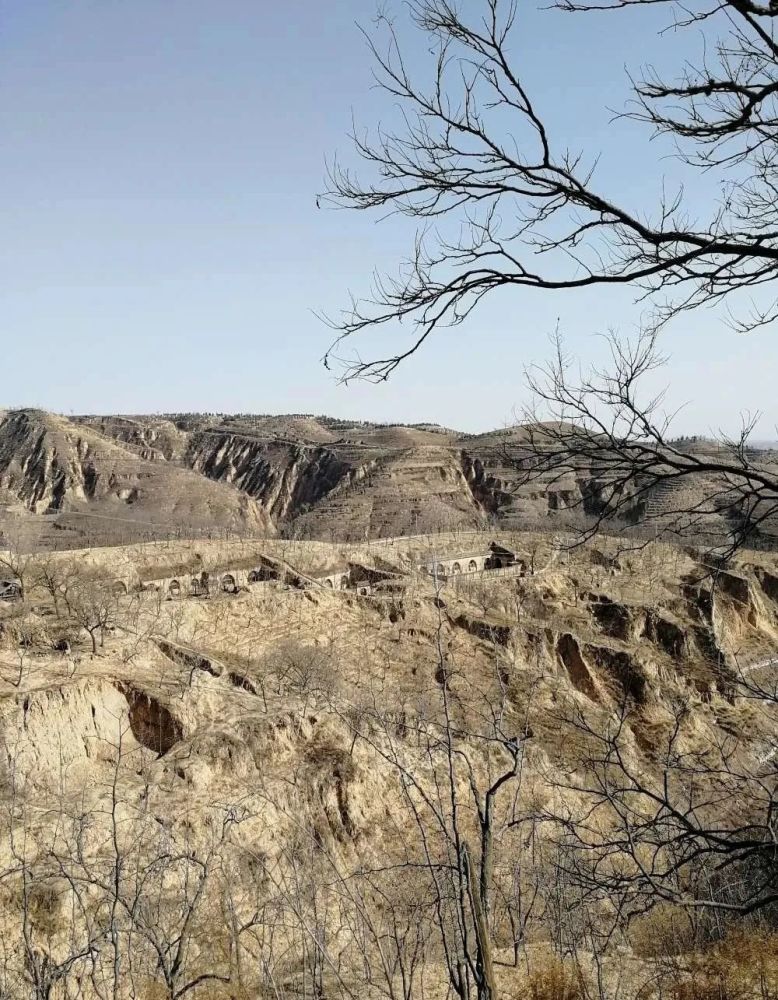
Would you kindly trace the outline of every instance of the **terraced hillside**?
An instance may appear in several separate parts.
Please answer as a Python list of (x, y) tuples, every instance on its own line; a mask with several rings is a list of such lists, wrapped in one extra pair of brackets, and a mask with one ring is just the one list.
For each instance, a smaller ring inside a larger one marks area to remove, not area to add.
[[(524, 484), (517, 470), (527, 431), (521, 427), (468, 436), (435, 425), (397, 426), (351, 422), (307, 415), (273, 416), (190, 414), (64, 417), (23, 409), (0, 416), (0, 528), (58, 547), (170, 537), (183, 532), (200, 536), (214, 531), (265, 537), (273, 532), (301, 538), (351, 540), (497, 526), (508, 530), (561, 529), (596, 513), (599, 484), (594, 474), (546, 476)], [(667, 487), (638, 495), (624, 513), (632, 524), (652, 529), (670, 525), (680, 503), (693, 508), (695, 496)], [(726, 515), (713, 509), (698, 516), (698, 524), (713, 536), (724, 536), (730, 526)]]
[(274, 417), (189, 415), (161, 417), (83, 417), (77, 419), (104, 435), (131, 445), (151, 460), (180, 463), (213, 480), (233, 484), (261, 503), (276, 523), (304, 537), (355, 539), (479, 526), (496, 517), (510, 527), (536, 522), (580, 500), (580, 487), (574, 482), (516, 490), (516, 477), (507, 455), (521, 438), (521, 432), (501, 431), (474, 437), (431, 425), (405, 426), (374, 425), (305, 416)]

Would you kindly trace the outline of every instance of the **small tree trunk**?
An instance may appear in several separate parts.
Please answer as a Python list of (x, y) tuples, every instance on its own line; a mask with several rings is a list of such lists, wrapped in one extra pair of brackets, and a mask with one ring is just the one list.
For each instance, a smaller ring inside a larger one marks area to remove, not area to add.
[(481, 976), (481, 980), (478, 984), (478, 992), (479, 1000), (498, 1000), (498, 994), (492, 958), (491, 940), (485, 914), (481, 903), (480, 888), (473, 868), (468, 847), (465, 843), (462, 850), (465, 872), (468, 882), (468, 892), (471, 904), (477, 949), (477, 962)]

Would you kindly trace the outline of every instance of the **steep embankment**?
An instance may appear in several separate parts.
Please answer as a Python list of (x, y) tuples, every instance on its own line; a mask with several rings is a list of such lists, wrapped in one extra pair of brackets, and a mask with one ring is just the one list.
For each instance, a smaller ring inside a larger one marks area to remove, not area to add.
[[(30, 515), (49, 515), (44, 526), (72, 536), (73, 542), (87, 530), (92, 541), (106, 539), (120, 531), (124, 538), (146, 533), (155, 528), (168, 531), (186, 528), (232, 527), (259, 533), (271, 530), (270, 518), (250, 497), (228, 484), (214, 482), (169, 462), (149, 461), (128, 446), (120, 445), (92, 429), (39, 411), (25, 410), (9, 413), (0, 422), (0, 486), (7, 501)], [(27, 526), (32, 532), (43, 529), (41, 520), (27, 517)]]
[(159, 423), (144, 432), (138, 421), (115, 421), (102, 425), (150, 454), (164, 441), (164, 455), (215, 482), (230, 484), (260, 503), (276, 524), (292, 526), (295, 533), (307, 537), (357, 539), (462, 527), (471, 529), (483, 523), (483, 512), (493, 507), (481, 503), (469, 485), (458, 448), (450, 445), (446, 435), (405, 428), (358, 429), (330, 442), (297, 440), (303, 432), (320, 439), (308, 423), (297, 420), (288, 428), (280, 421), (268, 428), (263, 420), (258, 428), (235, 427), (227, 422), (177, 432), (176, 447), (171, 447), (171, 434)]
[(103, 436), (131, 446), (132, 450), (145, 459), (155, 461), (180, 461), (187, 448), (188, 435), (185, 429), (179, 427), (171, 420), (161, 418), (112, 416), (76, 418), (76, 422), (96, 430)]
[(307, 445), (279, 439), (264, 439), (215, 429), (198, 433), (190, 438), (185, 460), (189, 467), (211, 480), (232, 484), (262, 504), (266, 511), (278, 522), (291, 520), (303, 510), (311, 507), (334, 488), (358, 475), (358, 457), (343, 452), (339, 454), (325, 446)]
[(534, 476), (531, 482), (524, 482), (520, 464), (527, 437), (527, 430), (522, 426), (465, 438), (459, 441), (462, 469), (475, 498), (485, 511), (498, 517), (503, 527), (507, 529), (542, 523), (546, 519), (569, 509), (582, 514), (594, 513), (596, 508), (597, 484), (592, 476), (581, 472), (576, 476), (555, 471), (546, 475)]
[(301, 512), (295, 522), (295, 530), (303, 537), (324, 537), (333, 532), (332, 538), (359, 539), (481, 527), (484, 516), (470, 489), (461, 468), (456, 450), (448, 447), (422, 445), (379, 454), (363, 463), (356, 474), (333, 490), (308, 512)]
[(33, 513), (43, 513), (62, 509), (68, 501), (92, 498), (96, 494), (98, 478), (94, 464), (104, 456), (116, 459), (121, 450), (106, 440), (101, 451), (96, 445), (96, 436), (86, 431), (71, 436), (68, 422), (38, 411), (15, 411), (5, 416), (0, 423), (0, 485)]
[[(437, 593), (430, 580), (408, 575), (405, 590), (382, 599), (356, 600), (354, 594), (278, 588), (213, 599), (140, 604), (153, 621), (154, 639), (141, 640), (130, 631), (110, 632), (100, 657), (90, 658), (88, 637), (70, 628), (71, 659), (51, 651), (67, 623), (49, 614), (38, 618), (20, 668), (16, 624), (8, 607), (0, 634), (0, 677), (5, 686), (0, 704), (0, 732), (7, 750), (22, 748), (42, 788), (58, 781), (63, 760), (78, 783), (104, 770), (119, 719), (127, 718), (126, 750), (143, 747), (167, 774), (205, 796), (221, 795), (230, 784), (237, 796), (282, 752), (303, 750), (313, 735), (338, 731), (337, 749), (346, 751), (354, 735), (340, 725), (348, 713), (375, 704), (412, 733), (414, 715), (431, 709), (448, 674), (467, 726), (481, 724), (484, 697), (499, 705), (517, 727), (530, 716), (537, 749), (547, 760), (566, 760), (570, 748), (560, 742), (555, 719), (563, 699), (607, 716), (629, 699), (633, 707), (628, 725), (647, 753), (681, 704), (694, 731), (740, 733), (756, 726), (748, 699), (737, 699), (737, 678), (767, 657), (778, 641), (778, 573), (774, 558), (749, 553), (712, 586), (701, 565), (683, 551), (655, 546), (649, 552), (626, 556), (591, 550), (576, 552), (570, 562), (541, 561), (544, 568), (527, 575), (459, 578)], [(526, 536), (516, 552), (528, 567), (540, 537)], [(287, 543), (292, 560), (309, 543)], [(128, 598), (124, 612), (138, 614), (135, 599)], [(325, 759), (315, 781), (330, 776)]]
[(255, 417), (247, 415), (231, 417), (192, 414), (175, 417), (82, 417), (76, 419), (136, 449), (143, 458), (179, 463), (214, 481), (232, 484), (260, 503), (276, 523), (309, 537), (350, 539), (480, 526), (491, 515), (508, 528), (538, 523), (560, 511), (578, 506), (591, 485), (572, 477), (522, 485), (510, 453), (522, 444), (524, 432), (520, 427), (466, 438), (446, 429), (352, 423), (299, 416)]
[[(525, 571), (452, 578), (442, 587), (413, 570), (422, 542), (400, 539), (386, 550), (405, 582), (404, 590), (362, 600), (355, 593), (263, 585), (238, 594), (164, 601), (152, 592), (118, 597), (119, 622), (94, 657), (84, 632), (31, 591), (23, 607), (0, 606), (0, 776), (12, 808), (4, 810), (2, 930), (21, 983), (29, 939), (50, 950), (78, 934), (107, 943), (119, 917), (134, 948), (107, 951), (104, 967), (125, 983), (142, 967), (153, 984), (159, 966), (158, 933), (180, 937), (180, 922), (196, 912), (184, 971), (188, 982), (214, 969), (229, 988), (218, 997), (267, 994), (262, 975), (233, 993), (234, 941), (214, 947), (214, 932), (230, 927), (229, 912), (269, 938), (283, 983), (305, 982), (298, 968), (287, 963), (321, 914), (338, 916), (338, 978), (353, 996), (364, 996), (366, 936), (353, 918), (378, 883), (380, 905), (405, 928), (434, 930), (439, 870), (451, 837), (447, 809), (453, 798), (465, 845), (482, 829), (481, 795), (494, 789), (492, 899), (512, 898), (519, 859), (534, 908), (520, 932), (532, 942), (529, 959), (557, 927), (548, 917), (560, 898), (560, 867), (559, 830), (609, 832), (610, 813), (593, 809), (586, 791), (619, 774), (602, 741), (618, 731), (618, 759), (643, 780), (674, 788), (666, 774), (669, 739), (683, 797), (691, 767), (696, 800), (714, 787), (717, 825), (748, 822), (749, 788), (767, 789), (776, 731), (774, 710), (736, 692), (738, 651), (778, 638), (778, 572), (775, 557), (747, 553), (712, 584), (693, 554), (664, 545), (626, 554), (614, 543), (553, 556), (547, 536), (505, 536)], [(509, 974), (516, 924), (494, 907), (501, 974)], [(326, 562), (326, 543), (275, 542), (293, 564), (311, 550)], [(254, 970), (256, 936), (245, 937), (246, 977)], [(144, 560), (152, 553), (136, 548), (101, 556)], [(67, 651), (55, 652), (52, 640), (68, 629)], [(148, 547), (167, 560), (179, 544)], [(502, 996), (523, 996), (522, 988), (505, 987)], [(483, 551), (491, 535), (467, 543)], [(612, 908), (601, 907), (611, 933)], [(427, 979), (438, 974), (434, 951)], [(320, 995), (340, 996), (337, 983)]]

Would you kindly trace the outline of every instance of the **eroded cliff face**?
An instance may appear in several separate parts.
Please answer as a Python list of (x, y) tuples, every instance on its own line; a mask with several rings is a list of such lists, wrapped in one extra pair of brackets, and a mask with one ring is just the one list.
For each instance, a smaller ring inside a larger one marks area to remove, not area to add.
[(261, 504), (278, 527), (290, 528), (296, 521), (298, 530), (310, 537), (356, 539), (371, 535), (418, 533), (452, 527), (473, 528), (492, 515), (508, 526), (544, 518), (576, 506), (587, 493), (587, 484), (573, 481), (517, 487), (518, 474), (507, 459), (501, 439), (486, 435), (463, 448), (454, 432), (365, 425), (339, 427), (340, 435), (312, 418), (237, 418), (194, 415), (184, 418), (80, 417), (78, 421), (130, 447), (142, 458), (184, 465), (214, 482), (233, 485)]
[(306, 446), (290, 442), (262, 440), (224, 432), (213, 431), (196, 434), (190, 439), (185, 459), (190, 468), (213, 480), (233, 484), (261, 503), (276, 522), (288, 520), (316, 503), (338, 485), (355, 477), (358, 469), (351, 463), (325, 447)]
[(495, 463), (485, 462), (482, 458), (462, 450), (461, 457), (461, 462), (463, 474), (474, 497), (484, 510), (493, 513), (497, 513), (512, 504), (513, 498), (508, 488), (509, 484), (502, 466)]
[(98, 431), (106, 437), (128, 445), (143, 459), (153, 461), (179, 461), (186, 449), (188, 438), (187, 433), (170, 420), (145, 418), (137, 420), (129, 417), (111, 416), (105, 417), (81, 418), (79, 422)]
[(32, 411), (17, 411), (6, 415), (0, 423), (0, 487), (12, 494), (32, 512), (39, 513), (61, 510), (69, 498), (82, 500), (93, 497), (98, 487), (98, 473), (96, 467), (97, 449), (87, 433), (68, 434), (67, 424), (48, 415)]
[[(90, 454), (119, 446), (124, 468), (135, 462), (150, 467), (167, 465), (246, 495), (278, 530), (313, 538), (359, 538), (477, 527), (488, 520), (505, 529), (563, 529), (604, 512), (610, 484), (583, 467), (572, 475), (542, 474), (525, 482), (520, 463), (526, 455), (527, 428), (521, 426), (482, 435), (461, 435), (449, 430), (340, 421), (306, 415), (274, 416), (207, 414), (173, 414), (165, 416), (89, 416), (66, 420), (28, 412), (8, 415), (11, 423), (53, 424), (72, 441), (82, 439), (86, 455), (70, 461), (69, 447), (50, 449), (52, 426), (42, 438), (15, 427), (3, 452), (10, 470), (0, 486), (10, 483), (13, 495), (35, 511), (62, 509), (64, 496), (84, 498), (105, 487), (106, 477), (96, 461), (90, 466)], [(615, 531), (648, 522), (653, 529), (677, 530), (684, 522), (677, 510), (696, 510), (695, 527), (712, 539), (725, 537), (734, 525), (722, 511), (699, 509), (700, 491), (715, 494), (722, 484), (669, 482), (647, 490), (626, 490)], [(210, 503), (217, 511), (222, 505), (213, 492)], [(214, 527), (221, 527), (225, 519), (215, 518)]]
[(461, 467), (456, 449), (427, 444), (393, 448), (346, 441), (317, 445), (231, 433), (221, 427), (191, 435), (184, 461), (194, 470), (215, 481), (233, 484), (263, 505), (277, 524), (306, 537), (353, 539), (424, 532), (442, 527), (478, 527), (486, 510), (474, 494)]
[[(352, 800), (355, 762), (348, 749), (353, 735), (343, 720), (358, 704), (372, 705), (378, 689), (387, 718), (396, 712), (399, 741), (414, 731), (414, 713), (431, 711), (440, 685), (451, 684), (465, 722), (475, 726), (486, 695), (521, 720), (531, 709), (538, 747), (544, 755), (565, 757), (553, 721), (557, 699), (572, 699), (603, 713), (617, 712), (627, 698), (633, 707), (629, 724), (640, 747), (650, 755), (657, 739), (655, 727), (684, 702), (700, 726), (740, 733), (750, 718), (737, 697), (738, 674), (763, 660), (778, 643), (778, 573), (767, 558), (745, 557), (730, 570), (704, 580), (692, 557), (679, 553), (679, 567), (656, 577), (640, 556), (631, 563), (593, 551), (576, 554), (569, 565), (552, 561), (525, 575), (455, 581), (438, 593), (427, 579), (409, 576), (406, 590), (385, 598), (358, 599), (353, 595), (282, 588), (207, 601), (149, 602), (155, 639), (139, 641), (124, 631), (109, 636), (104, 653), (92, 658), (85, 636), (72, 638), (73, 648), (65, 655), (54, 652), (56, 631), (42, 627), (52, 616), (41, 616), (33, 643), (22, 645), (11, 625), (0, 630), (0, 659), (5, 695), (0, 701), (0, 730), (8, 767), (20, 760), (32, 783), (45, 790), (103, 775), (120, 740), (129, 760), (144, 761), (178, 788), (206, 796), (253, 786), (273, 761), (281, 774), (292, 759), (309, 808), (322, 809), (322, 821), (339, 840), (365, 836), (368, 820)], [(521, 560), (531, 564), (530, 539)], [(361, 771), (359, 780), (368, 788), (371, 774)]]
[(217, 484), (177, 464), (156, 458), (148, 460), (130, 446), (118, 444), (89, 426), (38, 411), (24, 410), (7, 413), (0, 421), (0, 487), (5, 505), (17, 508), (21, 514), (46, 515), (50, 518), (26, 519), (21, 527), (32, 535), (58, 528), (63, 537), (72, 536), (72, 545), (111, 542), (117, 537), (148, 536), (150, 530), (175, 531), (184, 528), (229, 528), (260, 534), (273, 531), (270, 517), (251, 496), (227, 482)]
[(512, 464), (511, 459), (504, 448), (486, 445), (478, 449), (462, 449), (461, 454), (462, 471), (476, 501), (485, 512), (497, 516), (506, 526), (542, 520), (556, 513), (570, 511), (588, 514), (596, 512), (597, 502), (596, 484), (588, 478), (563, 477), (552, 475), (527, 483), (523, 483), (521, 469)]
[[(405, 583), (401, 590), (382, 596), (270, 585), (232, 595), (164, 601), (150, 593), (120, 597), (126, 627), (110, 633), (97, 656), (76, 629), (66, 654), (52, 648), (62, 620), (31, 594), (22, 608), (0, 607), (0, 787), (12, 804), (3, 820), (36, 865), (54, 859), (104, 873), (120, 840), (127, 871), (149, 873), (160, 858), (219, 858), (213, 909), (204, 910), (203, 927), (224, 926), (225, 891), (254, 915), (258, 896), (276, 901), (277, 878), (287, 862), (322, 862), (321, 873), (402, 870), (400, 886), (412, 885), (407, 858), (418, 858), (417, 821), (434, 831), (434, 816), (408, 790), (420, 786), (433, 804), (448, 771), (441, 732), (453, 732), (463, 764), (453, 787), (465, 806), (473, 783), (489, 788), (502, 765), (503, 738), (490, 736), (495, 718), (502, 734), (522, 734), (522, 777), (500, 798), (498, 807), (524, 817), (559, 795), (572, 809), (587, 747), (575, 724), (584, 717), (605, 732), (628, 701), (623, 752), (643, 770), (661, 775), (661, 752), (674, 725), (682, 727), (683, 749), (703, 753), (734, 736), (739, 751), (758, 754), (774, 751), (775, 729), (734, 687), (739, 659), (746, 649), (752, 664), (763, 646), (778, 641), (778, 568), (768, 555), (745, 554), (712, 581), (692, 553), (665, 547), (626, 556), (616, 545), (559, 554), (544, 536), (500, 536), (522, 562), (516, 573), (450, 580), (442, 589), (414, 568), (423, 543), (402, 538), (380, 549), (384, 560)], [(502, 811), (496, 870), (509, 871), (524, 849), (525, 832)], [(275, 543), (293, 563), (312, 548), (323, 562), (349, 549), (355, 563), (367, 562), (370, 554), (355, 547), (287, 541)], [(26, 615), (42, 625), (34, 641), (21, 646), (16, 626)], [(67, 928), (68, 908), (46, 908), (48, 921)], [(10, 894), (2, 899), (6, 928), (21, 898)], [(462, 545), (462, 539), (435, 536), (429, 545)], [(463, 829), (476, 831), (475, 814), (463, 810)], [(547, 828), (537, 825), (533, 852), (542, 848)], [(155, 558), (170, 559), (170, 545), (163, 544)]]

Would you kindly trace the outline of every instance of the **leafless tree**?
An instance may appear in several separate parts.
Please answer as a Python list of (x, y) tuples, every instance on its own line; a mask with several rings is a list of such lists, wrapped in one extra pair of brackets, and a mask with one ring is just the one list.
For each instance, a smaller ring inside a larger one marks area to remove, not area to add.
[(50, 597), (53, 604), (56, 617), (60, 618), (63, 604), (67, 605), (67, 596), (70, 588), (76, 585), (83, 572), (75, 561), (62, 559), (51, 553), (36, 554), (32, 563), (30, 575), (32, 584), (42, 590)]
[[(407, 846), (408, 855), (402, 866), (421, 874), (427, 882), (431, 917), (450, 987), (463, 1000), (496, 1000), (498, 993), (495, 951), (495, 914), (497, 894), (497, 844), (511, 828), (518, 827), (516, 803), (521, 784), (528, 725), (508, 708), (496, 654), (495, 677), (486, 681), (483, 690), (465, 677), (445, 641), (448, 624), (439, 584), (437, 590), (438, 627), (434, 640), (435, 677), (438, 696), (437, 707), (411, 721), (403, 720), (399, 737), (396, 719), (376, 703), (372, 711), (362, 708), (359, 738), (397, 773), (410, 827), (414, 834)], [(409, 761), (405, 743), (411, 734), (417, 755)]]
[(19, 595), (22, 600), (26, 599), (28, 591), (34, 571), (34, 556), (13, 539), (5, 538), (4, 543), (10, 547), (0, 551), (0, 572), (12, 577), (18, 583)]
[(4, 937), (8, 937), (11, 953), (4, 956), (2, 978), (10, 996), (26, 995), (37, 1000), (48, 1000), (57, 994), (81, 998), (83, 980), (93, 969), (102, 934), (79, 919), (58, 924), (67, 911), (62, 881), (35, 834), (34, 809), (27, 799), (25, 779), (15, 760), (11, 760), (8, 769), (8, 785), (7, 813), (3, 818), (3, 833), (8, 859), (0, 873), (0, 884), (5, 891), (11, 890), (15, 905), (8, 909), (9, 922), (4, 925)]
[[(775, 193), (778, 182), (778, 47), (774, 31), (775, 5), (742, 0), (680, 4), (670, 0), (563, 0), (551, 5), (568, 12), (612, 11), (614, 16), (639, 16), (642, 7), (666, 7), (674, 30), (688, 41), (689, 55), (675, 79), (666, 80), (649, 67), (644, 80), (632, 79), (626, 116), (673, 140), (686, 170), (717, 178), (724, 193), (704, 220), (692, 222), (683, 188), (652, 205), (628, 206), (597, 186), (597, 150), (571, 152), (545, 119), (542, 93), (531, 94), (512, 44), (521, 20), (518, 0), (480, 0), (477, 4), (457, 5), (451, 0), (410, 0), (410, 18), (429, 43), (431, 80), (426, 84), (404, 58), (403, 30), (386, 15), (379, 15), (377, 33), (367, 36), (379, 84), (400, 108), (400, 126), (353, 132), (353, 143), (370, 170), (365, 180), (336, 161), (330, 171), (327, 195), (336, 205), (419, 219), (421, 228), (397, 277), (380, 277), (370, 299), (355, 299), (334, 326), (339, 336), (325, 358), (343, 362), (345, 378), (385, 379), (438, 328), (460, 324), (490, 292), (510, 286), (554, 291), (626, 284), (655, 305), (644, 334), (633, 347), (614, 343), (614, 368), (576, 380), (561, 350), (546, 371), (532, 373), (531, 384), (547, 420), (560, 422), (529, 442), (532, 461), (523, 472), (596, 479), (580, 506), (587, 514), (574, 525), (587, 536), (615, 517), (640, 515), (640, 503), (672, 489), (679, 506), (649, 528), (688, 535), (711, 529), (711, 518), (723, 513), (732, 548), (767, 532), (778, 507), (778, 474), (753, 457), (747, 443), (757, 415), (745, 419), (741, 434), (702, 456), (674, 445), (658, 399), (639, 400), (634, 385), (659, 364), (655, 337), (668, 319), (698, 306), (724, 304), (736, 329), (770, 326), (778, 316), (778, 302), (772, 284), (778, 272), (778, 218)], [(382, 358), (338, 358), (339, 350), (364, 330), (399, 321), (415, 331), (410, 344)], [(738, 292), (757, 299), (743, 310), (735, 305)], [(677, 494), (688, 486), (697, 498)], [(693, 52), (701, 35), (700, 58)]]
[(69, 614), (76, 624), (85, 630), (90, 638), (93, 656), (97, 653), (97, 639), (98, 633), (103, 646), (106, 630), (117, 625), (118, 598), (110, 580), (104, 577), (82, 574), (73, 585), (69, 587), (64, 597)]
[(724, 558), (746, 544), (775, 544), (778, 540), (778, 468), (769, 456), (748, 447), (756, 416), (745, 421), (738, 437), (691, 445), (673, 437), (670, 417), (664, 411), (662, 394), (651, 396), (646, 381), (664, 362), (657, 349), (655, 333), (644, 333), (633, 343), (611, 337), (611, 361), (607, 367), (582, 370), (557, 337), (551, 362), (528, 372), (534, 403), (525, 411), (522, 441), (504, 445), (504, 459), (517, 471), (517, 489), (533, 480), (551, 487), (567, 483), (580, 498), (573, 501), (570, 510), (587, 516), (576, 526), (578, 536), (586, 540), (602, 530), (615, 531), (641, 542), (659, 535), (716, 546)]
[[(723, 733), (701, 745), (690, 730), (690, 706), (680, 702), (664, 733), (650, 750), (636, 742), (634, 727), (640, 716), (634, 703), (626, 698), (616, 713), (588, 710), (577, 704), (559, 718), (562, 730), (584, 747), (578, 767), (567, 776), (553, 778), (553, 785), (564, 792), (567, 805), (550, 808), (546, 815), (562, 832), (560, 843), (566, 848), (561, 865), (569, 882), (580, 890), (583, 905), (607, 904), (628, 918), (664, 901), (694, 910), (708, 910), (741, 915), (775, 910), (778, 899), (778, 859), (777, 842), (778, 763), (767, 739)], [(755, 731), (773, 732), (777, 703), (760, 684), (749, 682), (765, 713), (773, 717)]]
[(337, 344), (367, 328), (404, 320), (417, 330), (410, 346), (382, 359), (348, 361), (345, 375), (384, 379), (438, 327), (460, 324), (486, 295), (505, 286), (553, 291), (629, 284), (656, 303), (657, 324), (695, 306), (728, 303), (737, 292), (757, 293), (765, 286), (766, 300), (734, 321), (743, 330), (772, 324), (778, 314), (778, 301), (770, 290), (778, 269), (776, 103), (778, 88), (778, 45), (774, 37), (775, 5), (747, 0), (679, 4), (669, 0), (561, 0), (554, 6), (570, 12), (639, 10), (649, 5), (666, 7), (676, 33), (685, 32), (689, 55), (669, 82), (649, 68), (646, 80), (632, 80), (626, 115), (647, 127), (648, 136), (659, 134), (671, 137), (687, 169), (713, 175), (725, 191), (704, 221), (692, 222), (683, 187), (652, 205), (628, 206), (599, 188), (596, 170), (599, 150), (571, 151), (545, 118), (542, 93), (532, 93), (511, 45), (521, 13), (517, 0), (486, 0), (459, 6), (451, 0), (409, 0), (408, 9), (430, 52), (430, 82), (425, 85), (403, 56), (402, 33), (386, 14), (378, 16), (381, 32), (368, 38), (378, 83), (401, 111), (399, 127), (353, 132), (353, 144), (372, 172), (365, 181), (335, 161), (330, 171), (327, 195), (338, 205), (419, 219), (422, 227), (397, 278), (379, 278), (371, 300), (354, 302), (337, 323)]
[[(198, 845), (161, 825), (148, 808), (148, 793), (135, 802), (124, 793), (123, 772), (130, 766), (135, 774), (144, 771), (137, 746), (124, 744), (127, 733), (120, 727), (117, 743), (104, 746), (114, 751), (114, 762), (100, 803), (81, 810), (78, 797), (53, 796), (47, 811), (52, 825), (43, 832), (33, 824), (36, 808), (19, 782), (13, 781), (7, 836), (13, 863), (0, 871), (0, 887), (10, 886), (18, 899), (8, 916), (18, 917), (19, 952), (7, 969), (18, 982), (30, 985), (27, 995), (43, 1000), (56, 996), (95, 996), (103, 1000), (115, 1000), (129, 991), (144, 996), (149, 983), (155, 983), (168, 1000), (193, 995), (210, 984), (231, 982), (233, 956), (219, 947), (222, 935), (213, 920), (225, 874), (222, 868), (232, 830), (244, 817), (240, 806), (214, 804)], [(6, 921), (3, 933), (17, 930)]]

